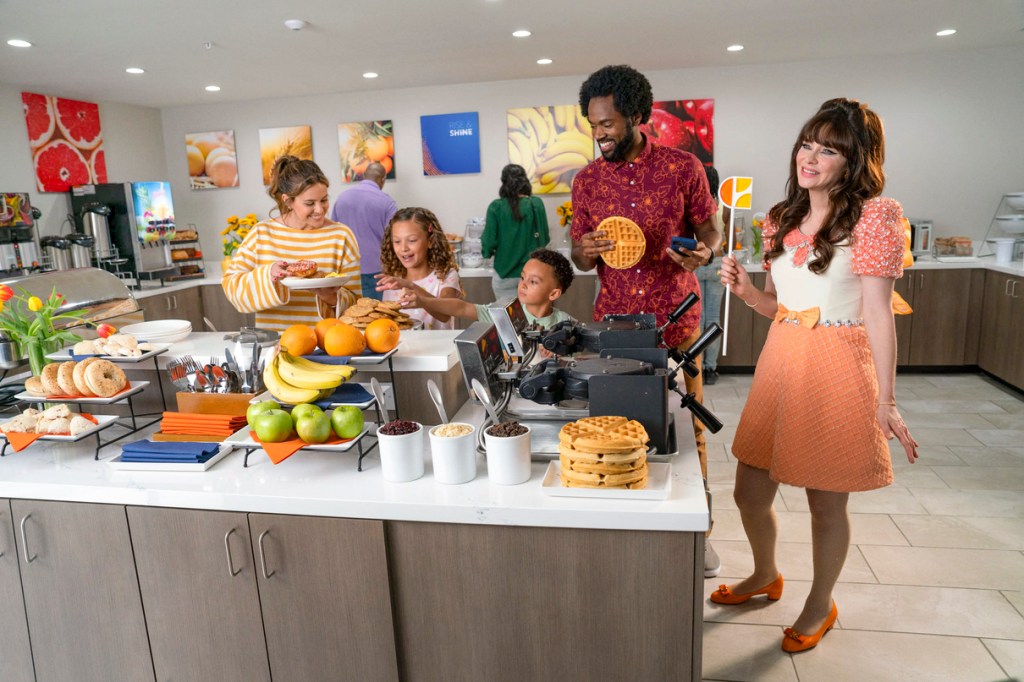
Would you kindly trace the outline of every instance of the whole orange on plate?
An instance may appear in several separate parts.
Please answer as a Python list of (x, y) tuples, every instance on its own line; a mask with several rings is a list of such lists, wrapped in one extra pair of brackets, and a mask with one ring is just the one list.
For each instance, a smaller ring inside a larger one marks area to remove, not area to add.
[(295, 356), (307, 355), (313, 352), (317, 346), (317, 336), (315, 330), (311, 327), (301, 324), (295, 324), (287, 328), (280, 338), (280, 345), (292, 355)]
[(317, 323), (314, 329), (317, 337), (317, 346), (322, 350), (326, 350), (324, 346), (324, 341), (327, 330), (331, 327), (342, 323), (338, 318), (325, 318)]
[(365, 331), (365, 337), (369, 349), (375, 353), (387, 353), (398, 345), (400, 336), (400, 330), (396, 323), (390, 319), (382, 318), (374, 321), (369, 324)]
[(366, 340), (360, 330), (346, 323), (340, 323), (327, 329), (324, 339), (324, 349), (327, 354), (333, 356), (350, 356), (362, 354), (366, 347)]

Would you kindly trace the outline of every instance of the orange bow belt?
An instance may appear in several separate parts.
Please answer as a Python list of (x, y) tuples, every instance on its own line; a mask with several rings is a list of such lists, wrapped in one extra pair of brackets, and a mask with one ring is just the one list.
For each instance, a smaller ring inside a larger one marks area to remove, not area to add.
[(789, 321), (800, 325), (810, 329), (814, 328), (820, 319), (820, 309), (817, 307), (810, 308), (802, 311), (792, 311), (788, 309), (780, 303), (774, 319), (775, 322)]

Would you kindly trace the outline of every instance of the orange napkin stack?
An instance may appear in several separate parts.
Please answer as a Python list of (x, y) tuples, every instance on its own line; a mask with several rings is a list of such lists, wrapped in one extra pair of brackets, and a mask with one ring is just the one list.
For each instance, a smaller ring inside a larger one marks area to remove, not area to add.
[[(259, 443), (273, 463), (277, 464), (286, 459), (308, 444), (296, 436), (288, 440), (274, 443), (262, 443), (254, 431), (250, 431), (250, 436), (254, 442)], [(343, 439), (333, 434), (323, 445), (335, 445), (347, 442), (353, 439)]]
[[(15, 452), (19, 452), (24, 449), (43, 436), (62, 435), (71, 435), (69, 434), (49, 434), (27, 433), (19, 433), (14, 432), (4, 434), (7, 439), (10, 443), (12, 448)], [(98, 425), (98, 421), (93, 415), (81, 412), (81, 416)]]
[(183, 435), (212, 436), (227, 438), (247, 424), (245, 415), (239, 416), (174, 412), (164, 412), (161, 423), (160, 432), (164, 434)]

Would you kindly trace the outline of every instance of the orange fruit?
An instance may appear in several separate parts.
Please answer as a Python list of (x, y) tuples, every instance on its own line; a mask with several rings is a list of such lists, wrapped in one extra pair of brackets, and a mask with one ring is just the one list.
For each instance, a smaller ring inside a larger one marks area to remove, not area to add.
[(326, 318), (318, 322), (314, 328), (317, 338), (317, 346), (322, 350), (326, 350), (324, 347), (324, 341), (327, 330), (331, 327), (342, 323), (338, 318)]
[(394, 140), (393, 136), (389, 136), (385, 138), (387, 142), (388, 148), (388, 156), (394, 156)]
[(371, 351), (378, 353), (387, 353), (398, 345), (400, 336), (400, 330), (394, 320), (381, 318), (374, 321), (369, 324), (365, 331), (365, 336), (367, 344)]
[(386, 156), (379, 162), (384, 166), (386, 174), (390, 173), (393, 166), (393, 162), (391, 156)]
[(356, 328), (344, 322), (327, 328), (324, 339), (324, 349), (327, 354), (333, 356), (350, 356), (362, 354), (366, 347), (366, 341), (362, 333)]
[(280, 344), (282, 348), (288, 351), (291, 355), (296, 356), (308, 355), (314, 351), (317, 345), (317, 336), (315, 330), (311, 327), (301, 324), (296, 324), (287, 328), (280, 338)]
[(388, 155), (388, 145), (385, 139), (378, 137), (371, 137), (365, 141), (366, 156), (372, 161), (379, 161)]

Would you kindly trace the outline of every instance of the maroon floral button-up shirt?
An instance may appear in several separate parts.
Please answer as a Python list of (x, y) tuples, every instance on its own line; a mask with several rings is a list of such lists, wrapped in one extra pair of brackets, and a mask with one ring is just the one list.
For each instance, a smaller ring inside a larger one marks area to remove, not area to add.
[[(571, 238), (579, 242), (584, 234), (596, 230), (602, 220), (611, 216), (627, 217), (637, 223), (645, 234), (646, 248), (641, 261), (629, 269), (619, 270), (609, 267), (599, 257), (597, 265), (601, 288), (594, 310), (594, 320), (599, 320), (606, 314), (655, 313), (660, 326), (690, 291), (700, 294), (697, 276), (677, 265), (666, 252), (672, 236), (694, 237), (694, 227), (710, 218), (717, 208), (700, 161), (690, 153), (656, 144), (646, 138), (644, 149), (633, 162), (609, 162), (600, 157), (576, 174), (572, 188), (573, 218), (571, 226)], [(679, 346), (699, 327), (700, 304), (693, 307), (674, 325), (665, 330), (666, 346)]]

